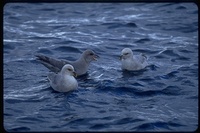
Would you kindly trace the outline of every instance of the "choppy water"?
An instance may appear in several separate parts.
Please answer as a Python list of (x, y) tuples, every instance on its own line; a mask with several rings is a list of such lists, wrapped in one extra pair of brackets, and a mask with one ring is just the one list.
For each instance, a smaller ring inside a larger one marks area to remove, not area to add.
[[(80, 3), (76, 4), (72, 3), (25, 3), (11, 3), (4, 6), (3, 18), (3, 27), (4, 75), (3, 99), (4, 105), (3, 109), (4, 117), (4, 128), (8, 131), (193, 131), (197, 129), (198, 123), (198, 7), (193, 3)], [(49, 70), (36, 61), (34, 55), (36, 53), (42, 53), (51, 57), (68, 59), (73, 60), (77, 59), (83, 51), (88, 48), (92, 49), (101, 57), (98, 61), (91, 64), (87, 76), (78, 79), (79, 89), (68, 93), (57, 93), (50, 87), (46, 77)], [(118, 57), (121, 51), (125, 46), (131, 48), (135, 54), (144, 53), (149, 59), (151, 65), (144, 70), (136, 72), (125, 72), (121, 71)]]

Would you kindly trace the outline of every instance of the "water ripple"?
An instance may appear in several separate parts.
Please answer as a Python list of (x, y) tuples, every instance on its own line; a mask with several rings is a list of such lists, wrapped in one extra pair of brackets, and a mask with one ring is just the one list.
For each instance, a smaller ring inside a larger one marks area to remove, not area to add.
[[(83, 3), (79, 4), (73, 3), (9, 3), (4, 6), (4, 35), (3, 40), (4, 62), (3, 70), (4, 84), (4, 127), (6, 131), (11, 132), (45, 131), (46, 132), (54, 131), (58, 132), (67, 131), (146, 131), (195, 131), (198, 125), (198, 33), (198, 7), (193, 3), (122, 3)], [(53, 90), (50, 86), (46, 76), (49, 72), (47, 68), (37, 62), (34, 54), (39, 53), (56, 58), (75, 59), (87, 48), (93, 49), (100, 57), (97, 62), (91, 62), (87, 74), (77, 78), (79, 86), (77, 90), (66, 93), (60, 93)], [(126, 47), (132, 48), (134, 54), (144, 53), (148, 58), (149, 66), (140, 71), (122, 71), (119, 58), (121, 50)]]

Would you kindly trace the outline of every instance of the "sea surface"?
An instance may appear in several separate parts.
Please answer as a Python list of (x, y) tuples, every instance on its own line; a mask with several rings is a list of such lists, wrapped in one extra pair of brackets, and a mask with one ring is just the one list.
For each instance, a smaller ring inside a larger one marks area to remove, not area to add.
[[(192, 3), (7, 3), (3, 9), (3, 119), (4, 129), (9, 132), (14, 131), (48, 131), (147, 131), (195, 131), (198, 126), (198, 13), (198, 8), (196, 4)], [(79, 58), (82, 52), (87, 49), (92, 49), (101, 57), (96, 61), (91, 63), (87, 74), (77, 79), (79, 86), (77, 90), (66, 93), (59, 93), (54, 91), (50, 86), (46, 76), (49, 70), (37, 61), (34, 55), (40, 53), (55, 58), (62, 59), (75, 60)], [(121, 70), (121, 64), (119, 58), (121, 50), (126, 47), (130, 47), (135, 55), (142, 53), (147, 56), (150, 65), (143, 70), (130, 72)]]

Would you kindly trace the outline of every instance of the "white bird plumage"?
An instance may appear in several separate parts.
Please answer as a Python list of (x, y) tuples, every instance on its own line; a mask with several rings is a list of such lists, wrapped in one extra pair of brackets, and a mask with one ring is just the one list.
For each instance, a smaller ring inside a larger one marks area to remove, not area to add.
[(120, 55), (121, 62), (121, 66), (122, 70), (134, 71), (143, 69), (148, 65), (146, 56), (142, 55), (144, 54), (137, 55), (133, 55), (133, 53), (131, 49), (129, 48), (124, 48), (121, 52), (121, 57)]
[(72, 65), (68, 64), (67, 64), (63, 66), (61, 70), (58, 74), (51, 72), (49, 73), (47, 77), (50, 82), (51, 87), (56, 91), (61, 92), (66, 92), (77, 89), (78, 87), (78, 83), (76, 79), (73, 77), (77, 75), (76, 74)]

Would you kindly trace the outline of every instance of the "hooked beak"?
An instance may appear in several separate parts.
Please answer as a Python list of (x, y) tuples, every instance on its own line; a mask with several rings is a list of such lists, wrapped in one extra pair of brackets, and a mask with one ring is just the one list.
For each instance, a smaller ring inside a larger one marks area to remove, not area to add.
[(99, 56), (95, 54), (93, 57), (94, 60), (97, 61), (97, 58), (101, 58)]
[(73, 72), (73, 76), (76, 77), (77, 77), (77, 73), (75, 72)]

